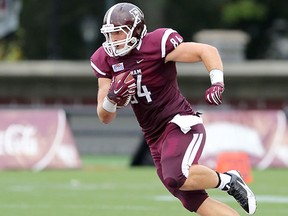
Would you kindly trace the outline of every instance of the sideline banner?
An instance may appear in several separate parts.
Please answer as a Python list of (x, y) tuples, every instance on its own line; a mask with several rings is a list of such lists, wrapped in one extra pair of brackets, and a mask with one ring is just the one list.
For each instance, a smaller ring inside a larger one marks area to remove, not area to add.
[(260, 111), (234, 111), (210, 111), (202, 115), (207, 135), (207, 141), (200, 162), (209, 166), (215, 168), (218, 155), (223, 152), (246, 152), (249, 156), (252, 166), (257, 168), (264, 169), (268, 167), (288, 167), (288, 134), (287, 119), (285, 114), (282, 110)]
[(38, 171), (48, 168), (56, 169), (67, 168), (79, 168), (81, 165), (79, 154), (75, 144), (74, 139), (69, 126), (67, 123), (65, 112), (62, 110), (38, 110), (34, 109), (24, 110), (19, 110), (0, 110), (0, 169), (30, 169)]

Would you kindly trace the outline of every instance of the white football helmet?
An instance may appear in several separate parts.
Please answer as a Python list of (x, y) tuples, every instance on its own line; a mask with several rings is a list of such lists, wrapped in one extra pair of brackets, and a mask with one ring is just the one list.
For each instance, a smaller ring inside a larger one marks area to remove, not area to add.
[[(138, 45), (139, 41), (144, 37), (147, 32), (147, 30), (144, 19), (144, 15), (142, 11), (136, 6), (130, 3), (120, 3), (111, 7), (106, 13), (104, 17), (103, 24), (101, 29), (101, 33), (105, 35), (106, 41), (102, 45), (106, 52), (110, 57), (116, 57), (123, 56), (127, 54)], [(121, 31), (126, 34), (126, 39), (121, 40), (117, 41), (112, 41), (111, 34), (112, 32), (116, 32)], [(116, 47), (119, 45), (124, 47), (120, 49)]]

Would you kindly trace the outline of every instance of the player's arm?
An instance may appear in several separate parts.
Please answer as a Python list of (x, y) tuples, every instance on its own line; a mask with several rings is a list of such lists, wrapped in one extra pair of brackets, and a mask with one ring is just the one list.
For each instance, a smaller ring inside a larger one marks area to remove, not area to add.
[[(97, 113), (99, 118), (102, 123), (107, 124), (113, 121), (116, 116), (116, 105), (112, 105), (114, 104), (110, 101), (107, 102), (107, 95), (110, 87), (111, 79), (105, 78), (98, 78), (98, 92), (97, 101), (98, 99), (97, 108)], [(110, 106), (110, 111), (106, 111), (109, 110), (109, 104)]]
[(223, 71), (223, 66), (222, 61), (217, 49), (214, 47), (207, 44), (198, 43), (190, 42), (183, 42), (171, 52), (166, 56), (165, 61), (184, 62), (191, 63), (198, 62), (202, 61), (208, 71), (210, 71), (214, 69), (217, 69)]
[(203, 62), (206, 68), (209, 73), (211, 82), (211, 87), (206, 90), (205, 98), (207, 103), (211, 105), (220, 105), (222, 102), (222, 94), (224, 90), (224, 83), (223, 66), (221, 58), (216, 48), (207, 44), (188, 42), (182, 43), (166, 56), (165, 61), (167, 62), (171, 61), (178, 62), (185, 62), (190, 63), (199, 62)]

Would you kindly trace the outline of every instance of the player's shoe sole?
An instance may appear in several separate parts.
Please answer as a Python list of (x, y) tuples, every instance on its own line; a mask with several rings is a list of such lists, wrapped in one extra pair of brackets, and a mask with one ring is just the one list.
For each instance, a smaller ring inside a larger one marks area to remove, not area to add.
[(236, 200), (246, 212), (246, 213), (251, 215), (255, 213), (257, 206), (256, 199), (254, 194), (251, 190), (246, 184), (242, 178), (239, 172), (235, 170), (230, 170), (232, 171), (225, 172), (231, 176), (231, 180), (229, 184), (226, 186), (230, 187), (227, 192), (229, 195), (233, 196)]

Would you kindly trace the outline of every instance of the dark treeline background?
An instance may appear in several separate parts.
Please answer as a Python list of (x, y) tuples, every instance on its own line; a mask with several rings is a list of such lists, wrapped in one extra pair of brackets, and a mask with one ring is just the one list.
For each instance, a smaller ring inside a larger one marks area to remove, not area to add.
[[(272, 51), (271, 45), (276, 38), (287, 38), (288, 0), (176, 0), (148, 0), (144, 1), (136, 0), (128, 2), (136, 4), (142, 8), (146, 16), (146, 21), (149, 31), (159, 27), (172, 27), (184, 36), (185, 41), (191, 41), (195, 33), (203, 29), (239, 29), (249, 34), (251, 39), (247, 46), (245, 55), (247, 59), (280, 58), (284, 58), (276, 55), (266, 54)], [(99, 30), (102, 24), (102, 19), (107, 9), (114, 4), (122, 1), (109, 0), (24, 0), (22, 3), (19, 28), (15, 34), (15, 39), (21, 52), (21, 59), (88, 59), (92, 52), (100, 46), (104, 39)]]

